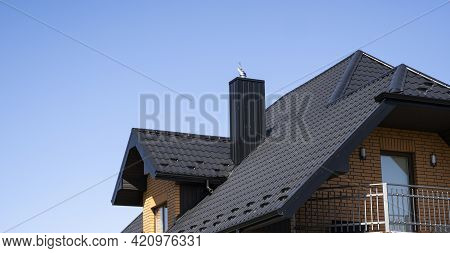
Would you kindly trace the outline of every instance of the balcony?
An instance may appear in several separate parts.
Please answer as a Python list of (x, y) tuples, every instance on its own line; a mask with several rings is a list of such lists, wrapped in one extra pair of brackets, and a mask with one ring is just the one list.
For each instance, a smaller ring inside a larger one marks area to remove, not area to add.
[(383, 183), (377, 184), (320, 188), (301, 209), (296, 220), (295, 228), (296, 232), (324, 232), (347, 233), (380, 232), (450, 232), (450, 188), (446, 188), (412, 185), (403, 185)]

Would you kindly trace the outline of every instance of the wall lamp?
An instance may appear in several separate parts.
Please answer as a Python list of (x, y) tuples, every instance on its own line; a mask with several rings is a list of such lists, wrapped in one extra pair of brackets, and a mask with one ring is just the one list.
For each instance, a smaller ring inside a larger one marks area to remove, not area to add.
[(437, 166), (437, 158), (436, 154), (432, 153), (430, 157), (430, 162), (433, 167)]
[(359, 152), (359, 154), (360, 160), (366, 160), (366, 149), (364, 147), (360, 147)]

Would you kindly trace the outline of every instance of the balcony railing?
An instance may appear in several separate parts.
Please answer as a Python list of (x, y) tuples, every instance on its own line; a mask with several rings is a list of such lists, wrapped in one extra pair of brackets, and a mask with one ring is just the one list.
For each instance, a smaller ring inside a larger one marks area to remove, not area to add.
[(446, 188), (412, 185), (404, 185), (381, 183), (362, 186), (351, 186), (320, 188), (300, 210), (296, 218), (296, 231), (301, 232), (408, 232), (450, 232), (450, 188)]

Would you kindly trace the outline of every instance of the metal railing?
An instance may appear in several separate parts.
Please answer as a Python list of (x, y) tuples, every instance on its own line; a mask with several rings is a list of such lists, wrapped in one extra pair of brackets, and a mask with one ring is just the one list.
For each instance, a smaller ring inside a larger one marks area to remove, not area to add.
[(450, 188), (432, 187), (426, 186), (381, 183), (362, 186), (345, 186), (320, 188), (304, 206), (300, 209), (296, 219), (296, 225), (295, 229), (299, 232), (339, 232), (343, 233), (358, 232), (450, 232)]

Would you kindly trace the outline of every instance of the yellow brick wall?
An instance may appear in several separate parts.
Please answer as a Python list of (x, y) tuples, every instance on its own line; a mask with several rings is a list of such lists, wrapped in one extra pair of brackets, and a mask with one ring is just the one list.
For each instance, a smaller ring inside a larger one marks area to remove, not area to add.
[[(349, 170), (346, 174), (331, 178), (320, 187), (328, 187), (345, 186), (357, 184), (367, 185), (374, 183), (381, 183), (381, 151), (393, 151), (398, 152), (411, 153), (413, 157), (413, 166), (414, 184), (419, 185), (443, 187), (450, 187), (450, 147), (435, 133), (422, 132), (396, 129), (377, 128), (364, 140), (362, 144), (366, 149), (367, 159), (362, 161), (359, 158), (359, 147), (349, 156)], [(347, 205), (354, 205), (354, 203), (341, 203), (336, 207), (324, 207), (320, 208), (320, 202), (309, 200), (298, 210), (291, 222), (292, 226), (294, 232), (305, 232), (304, 227), (307, 227), (316, 219), (322, 222), (328, 222), (326, 217), (332, 212), (334, 208), (345, 209)], [(432, 167), (430, 163), (430, 156), (433, 152), (437, 155), (438, 163), (437, 167)], [(320, 209), (313, 213), (309, 211)], [(350, 219), (346, 216), (344, 219)]]
[(155, 218), (153, 208), (161, 205), (167, 202), (168, 212), (168, 219), (169, 227), (173, 225), (177, 217), (180, 213), (180, 189), (179, 185), (172, 181), (160, 180), (155, 180), (149, 176), (147, 180), (147, 191), (143, 195), (143, 229), (144, 233), (155, 233)]

